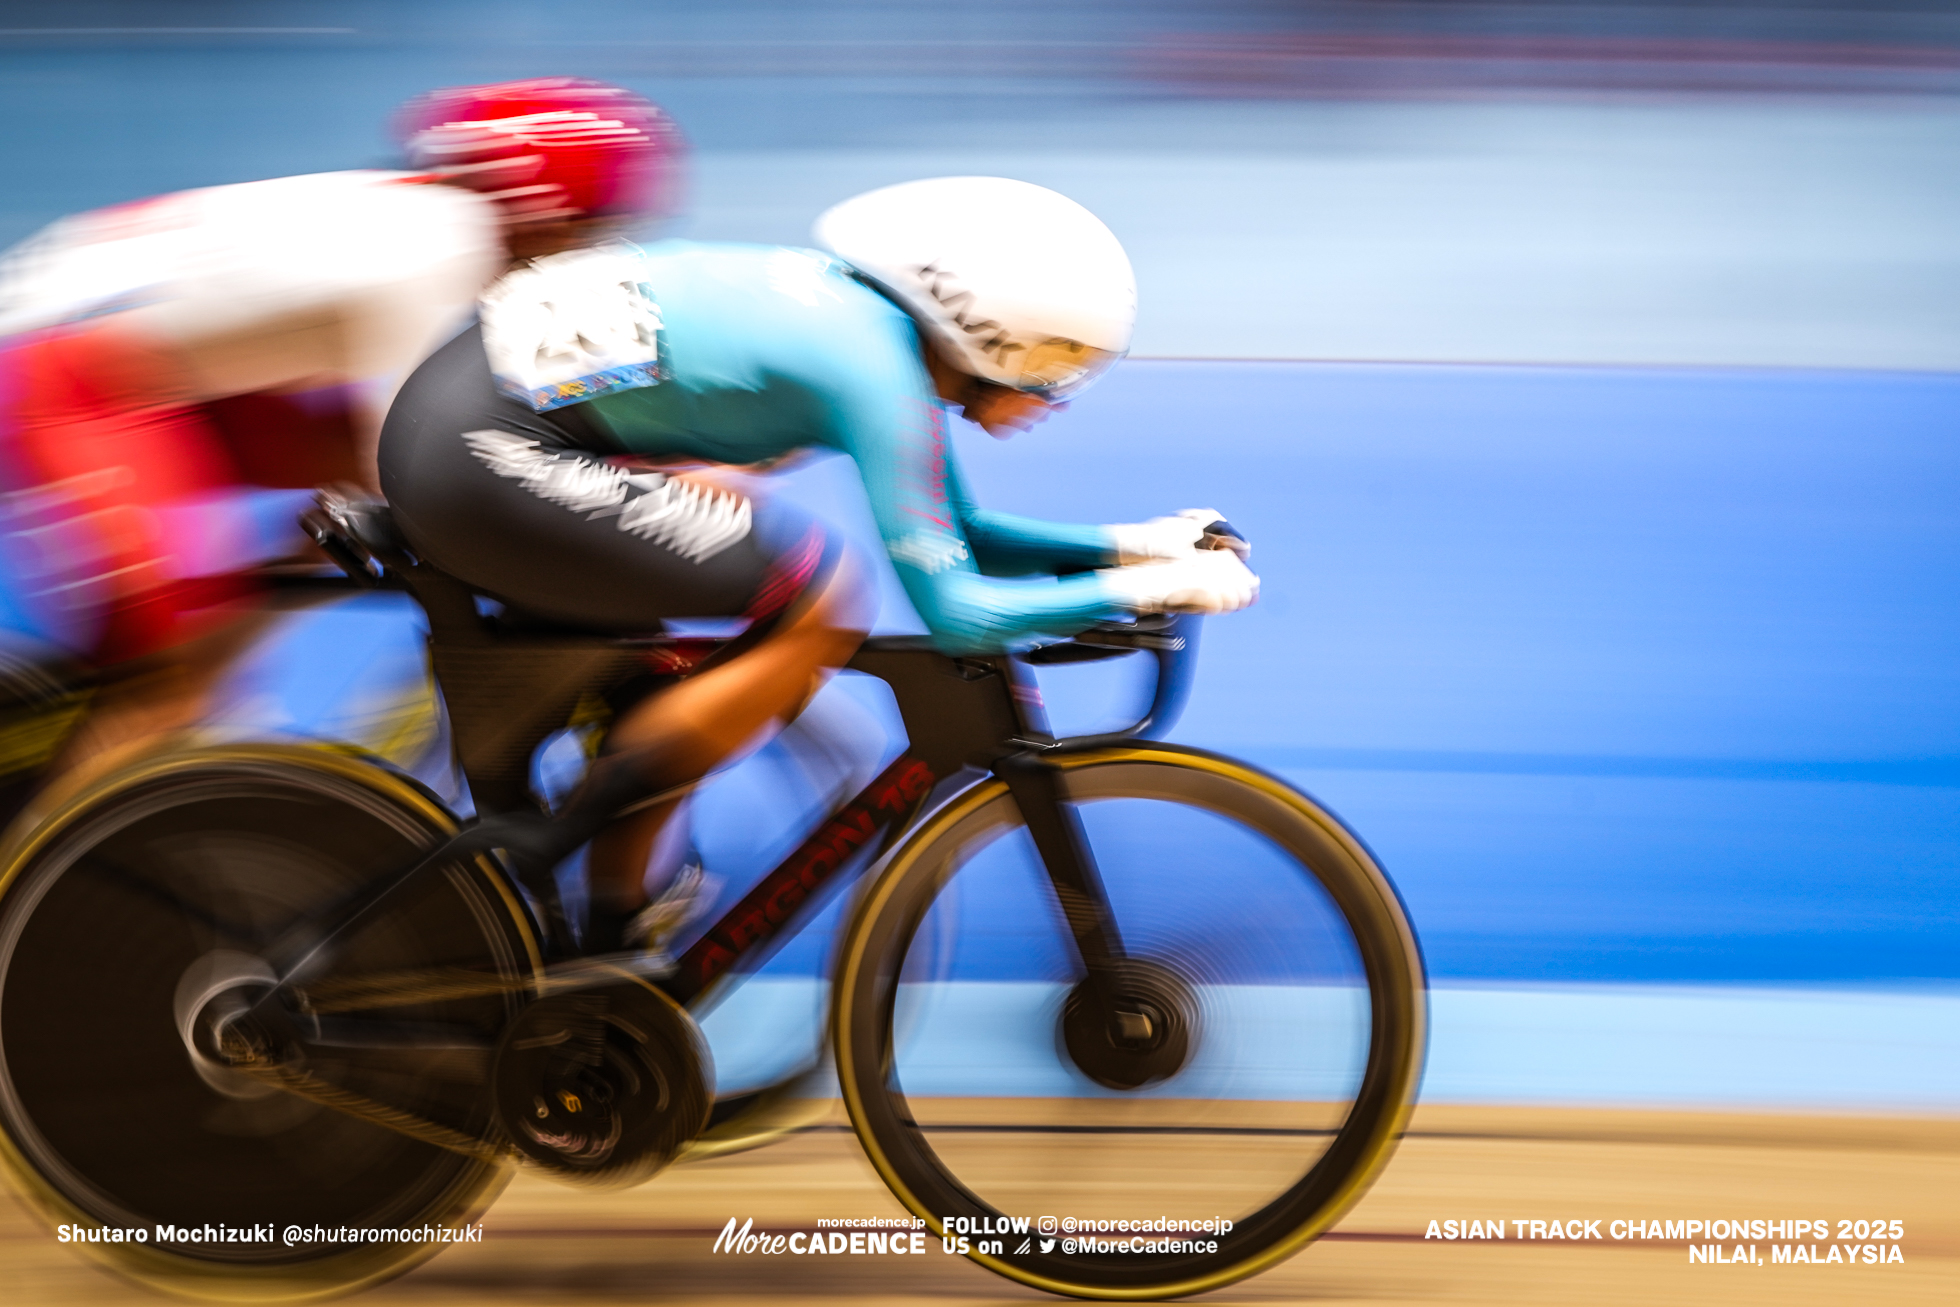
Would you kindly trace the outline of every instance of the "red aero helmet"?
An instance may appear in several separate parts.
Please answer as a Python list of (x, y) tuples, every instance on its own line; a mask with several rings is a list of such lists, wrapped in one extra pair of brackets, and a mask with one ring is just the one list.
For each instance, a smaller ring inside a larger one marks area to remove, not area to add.
[(675, 208), (682, 140), (671, 120), (656, 105), (625, 89), (576, 78), (547, 78), (435, 90), (408, 103), (397, 117), (396, 131), (414, 167), (480, 192), (501, 205), (512, 220), (538, 222), (570, 218), (665, 215)]

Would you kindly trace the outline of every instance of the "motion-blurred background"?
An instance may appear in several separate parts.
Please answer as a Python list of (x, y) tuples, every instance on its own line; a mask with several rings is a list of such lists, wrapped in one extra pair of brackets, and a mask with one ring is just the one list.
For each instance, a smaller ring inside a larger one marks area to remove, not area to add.
[[(1250, 614), (1211, 623), (1198, 691), (1176, 738), (1244, 754), (1308, 786), (1368, 838), (1405, 891), (1438, 988), (1431, 1099), (1926, 1107), (1960, 1106), (1960, 303), (1960, 5), (1941, 0), (1586, 3), (784, 2), (357, 0), (117, 3), (0, 3), (0, 245), (70, 212), (186, 187), (391, 163), (385, 122), (403, 99), (434, 86), (563, 73), (621, 82), (668, 107), (695, 145), (692, 203), (668, 234), (802, 244), (817, 211), (864, 188), (936, 173), (999, 173), (1056, 187), (1100, 213), (1130, 248), (1142, 287), (1136, 355), (1061, 420), (1008, 445), (967, 430), (960, 450), (983, 503), (1068, 520), (1125, 521), (1200, 503), (1223, 509), (1256, 540), (1266, 598)], [(238, 713), (327, 733), (348, 702), (420, 673), (409, 614), (371, 602), (295, 624), (239, 690)], [(738, 776), (702, 812), (702, 850), (727, 878), (761, 861)], [(1065, 721), (1114, 713), (1114, 690), (1058, 683)], [(846, 483), (818, 472), (800, 491), (822, 499)]]

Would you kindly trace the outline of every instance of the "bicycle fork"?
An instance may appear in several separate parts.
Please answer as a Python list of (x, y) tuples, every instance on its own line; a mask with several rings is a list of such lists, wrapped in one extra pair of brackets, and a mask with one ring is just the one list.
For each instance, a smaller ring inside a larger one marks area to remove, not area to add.
[(1031, 749), (999, 759), (993, 765), (994, 773), (1007, 785), (1036, 848), (1086, 974), (1088, 989), (1107, 1023), (1111, 1039), (1120, 1045), (1144, 1045), (1158, 1035), (1152, 1012), (1123, 990), (1122, 967), (1127, 958), (1106, 890), (1078, 814), (1062, 792), (1060, 769)]

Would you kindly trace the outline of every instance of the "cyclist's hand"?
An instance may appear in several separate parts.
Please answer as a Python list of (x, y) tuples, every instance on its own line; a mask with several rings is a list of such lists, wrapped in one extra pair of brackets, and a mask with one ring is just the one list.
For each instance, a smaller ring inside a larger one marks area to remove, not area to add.
[(1179, 560), (1117, 567), (1103, 572), (1123, 606), (1141, 614), (1166, 612), (1216, 614), (1240, 610), (1257, 600), (1260, 582), (1231, 549), (1193, 550)]
[(1108, 525), (1120, 563), (1125, 565), (1175, 560), (1187, 557), (1200, 548), (1230, 548), (1243, 560), (1249, 556), (1250, 546), (1215, 509), (1188, 509), (1172, 515), (1134, 524)]

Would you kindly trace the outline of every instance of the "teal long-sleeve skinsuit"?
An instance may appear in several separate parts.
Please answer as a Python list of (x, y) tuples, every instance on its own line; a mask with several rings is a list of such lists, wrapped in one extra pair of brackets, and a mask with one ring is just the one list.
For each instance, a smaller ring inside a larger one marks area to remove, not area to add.
[[(748, 465), (816, 446), (848, 455), (858, 470), (883, 542), (908, 595), (941, 648), (952, 653), (998, 652), (1040, 637), (1070, 635), (1119, 611), (1106, 581), (1090, 570), (1116, 564), (1110, 533), (1104, 527), (1051, 523), (980, 509), (966, 492), (948, 440), (947, 414), (925, 371), (919, 332), (906, 313), (830, 256), (801, 249), (671, 241), (645, 247), (637, 257), (661, 323), (659, 380), (603, 393), (580, 405), (624, 450)], [(1054, 575), (1048, 584), (1015, 583), (998, 578)]]

